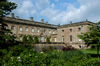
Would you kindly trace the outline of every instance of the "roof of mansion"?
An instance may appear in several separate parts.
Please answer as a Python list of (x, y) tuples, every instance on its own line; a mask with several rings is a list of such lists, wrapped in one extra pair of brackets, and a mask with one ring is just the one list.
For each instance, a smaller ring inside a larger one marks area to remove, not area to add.
[(4, 22), (6, 22), (18, 24), (31, 25), (29, 26), (33, 25), (31, 26), (43, 27), (56, 29), (59, 28), (71, 27), (76, 26), (84, 25), (97, 24), (92, 22), (91, 22), (86, 19), (86, 21), (79, 22), (73, 23), (70, 21), (70, 24), (60, 25), (61, 24), (57, 25), (49, 24), (48, 22), (44, 23), (44, 19), (41, 19), (41, 22), (35, 21), (34, 21), (32, 16), (30, 19), (31, 20), (22, 19), (17, 16), (15, 19), (14, 14), (13, 12), (11, 15), (11, 17), (8, 17), (4, 18)]

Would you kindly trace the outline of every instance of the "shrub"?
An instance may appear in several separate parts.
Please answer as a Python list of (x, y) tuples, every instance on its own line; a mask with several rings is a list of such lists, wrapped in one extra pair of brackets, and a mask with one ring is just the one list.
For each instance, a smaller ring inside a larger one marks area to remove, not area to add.
[(33, 42), (33, 37), (30, 35), (28, 36), (29, 40), (28, 42), (31, 43)]
[(37, 36), (34, 36), (34, 43), (40, 42), (39, 41), (39, 40)]
[(74, 51), (70, 51), (64, 52), (62, 53), (62, 57), (67, 60), (69, 60), (75, 56), (77, 56), (84, 55), (82, 56), (87, 57), (87, 55), (81, 51), (80, 50), (76, 50)]
[(65, 51), (71, 51), (75, 50), (74, 47), (63, 47), (62, 50)]
[(27, 42), (27, 36), (25, 34), (23, 37), (23, 41), (24, 43)]
[(46, 39), (46, 42), (50, 42), (50, 38), (48, 36)]

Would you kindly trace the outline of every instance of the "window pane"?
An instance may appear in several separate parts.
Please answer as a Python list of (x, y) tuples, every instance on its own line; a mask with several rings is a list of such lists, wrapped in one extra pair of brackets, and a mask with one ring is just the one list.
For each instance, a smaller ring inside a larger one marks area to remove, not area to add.
[(62, 37), (62, 41), (64, 41), (64, 37)]
[(50, 29), (49, 32), (50, 33), (51, 33)]
[(78, 28), (78, 31), (81, 31), (81, 28)]
[(39, 32), (39, 29), (37, 29), (37, 32)]
[(14, 30), (14, 26), (11, 26), (11, 30)]
[(72, 36), (70, 36), (70, 41), (72, 41)]
[(28, 27), (26, 27), (26, 31), (28, 31)]
[(72, 32), (72, 29), (70, 29), (70, 32)]
[(19, 31), (22, 31), (22, 27), (19, 27)]
[(31, 31), (34, 32), (34, 28), (32, 28)]
[(64, 32), (64, 30), (61, 31)]

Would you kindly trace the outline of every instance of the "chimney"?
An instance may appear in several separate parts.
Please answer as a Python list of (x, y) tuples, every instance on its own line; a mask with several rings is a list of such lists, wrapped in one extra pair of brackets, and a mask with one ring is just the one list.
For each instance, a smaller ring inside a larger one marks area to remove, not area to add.
[(41, 22), (44, 23), (44, 19), (41, 19)]
[(11, 13), (11, 17), (15, 18), (14, 17), (14, 13)]
[(70, 21), (70, 25), (72, 25), (72, 21)]
[(16, 16), (16, 18), (19, 18), (19, 16)]
[(48, 23), (47, 20), (46, 23)]
[(86, 19), (86, 22), (88, 22), (88, 19)]
[(33, 21), (33, 17), (30, 17), (30, 20)]

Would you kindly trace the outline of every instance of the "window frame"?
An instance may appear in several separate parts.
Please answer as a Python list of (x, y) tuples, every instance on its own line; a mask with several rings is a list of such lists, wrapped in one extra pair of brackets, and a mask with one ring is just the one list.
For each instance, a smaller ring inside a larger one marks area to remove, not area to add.
[(22, 31), (22, 27), (20, 25), (19, 30), (20, 31)]
[[(31, 32), (34, 32), (34, 28), (31, 28)], [(32, 31), (32, 29), (33, 29), (33, 30)]]

